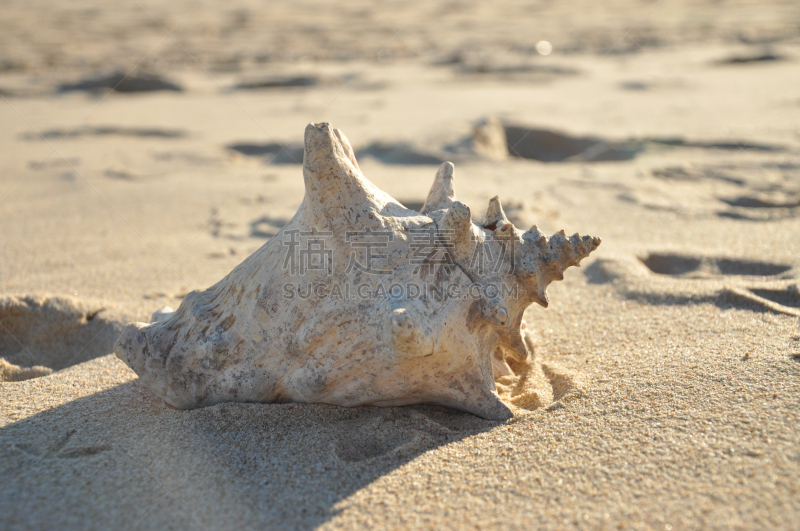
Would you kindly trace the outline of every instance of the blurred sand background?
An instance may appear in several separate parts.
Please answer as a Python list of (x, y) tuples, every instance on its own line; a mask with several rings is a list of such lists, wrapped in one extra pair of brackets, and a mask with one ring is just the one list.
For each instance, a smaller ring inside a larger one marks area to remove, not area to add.
[[(65, 3), (11, 0), (3, 3), (0, 31), (0, 373), (0, 437), (0, 529), (467, 528), (800, 529), (800, 29), (800, 5), (793, 1), (347, 2), (154, 1)], [(505, 424), (438, 407), (347, 408), (319, 405), (223, 405), (189, 412), (166, 409), (110, 351), (121, 327), (216, 281), (280, 230), (302, 201), (302, 131), (311, 122), (330, 121), (351, 139), (365, 176), (409, 207), (422, 205), (439, 161), (455, 161), (458, 197), (482, 217), (488, 199), (498, 193), (516, 225), (602, 236), (600, 249), (549, 289), (551, 306), (530, 308), (525, 317), (536, 341), (535, 366), (522, 401), (504, 389), (518, 416)], [(506, 136), (501, 149), (487, 150), (480, 140), (485, 131)]]

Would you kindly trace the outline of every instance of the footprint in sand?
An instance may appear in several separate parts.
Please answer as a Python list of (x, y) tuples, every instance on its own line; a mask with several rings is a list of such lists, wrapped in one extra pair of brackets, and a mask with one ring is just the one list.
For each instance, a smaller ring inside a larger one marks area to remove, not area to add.
[(80, 91), (98, 93), (113, 91), (123, 93), (131, 93), (161, 91), (170, 91), (179, 92), (183, 90), (180, 86), (153, 73), (143, 72), (135, 73), (118, 71), (110, 74), (84, 78), (73, 82), (61, 83), (56, 90), (61, 93)]
[[(716, 180), (723, 189), (715, 192), (713, 197), (719, 202), (709, 201), (701, 205), (696, 205), (696, 215), (702, 216), (715, 215), (721, 218), (749, 221), (769, 221), (794, 218), (800, 216), (800, 189), (797, 184), (799, 164), (784, 160), (768, 162), (734, 162), (722, 164), (715, 164), (671, 166), (653, 169), (652, 176), (660, 180), (700, 184), (707, 184)], [(777, 146), (762, 146), (754, 144), (747, 144), (748, 148), (765, 151), (781, 151)]]
[(18, 381), (43, 376), (65, 368), (112, 352), (114, 344), (122, 329), (122, 324), (104, 315), (106, 310), (98, 304), (73, 298), (59, 297), (24, 297), (6, 296), (0, 298), (0, 381)]
[(719, 197), (720, 201), (726, 204), (731, 208), (717, 213), (719, 217), (751, 221), (771, 221), (779, 219), (787, 219), (800, 216), (800, 191), (774, 190), (769, 192), (754, 192), (750, 194), (733, 197)]
[(758, 261), (707, 257), (667, 253), (651, 253), (641, 259), (642, 263), (654, 273), (664, 275), (703, 278), (722, 275), (749, 276), (777, 276), (787, 272), (793, 268), (789, 265)]
[(267, 216), (263, 216), (250, 222), (250, 237), (255, 238), (270, 238), (276, 235), (279, 230), (290, 220), (286, 219)]
[(738, 307), (752, 307), (773, 312), (800, 317), (800, 284), (795, 284), (782, 289), (764, 289), (752, 288), (746, 289), (733, 287), (725, 289), (719, 296), (732, 301)]
[[(800, 316), (800, 287), (796, 284), (790, 284), (796, 277), (796, 272), (791, 265), (764, 261), (702, 256), (689, 254), (652, 252), (636, 260), (622, 258), (597, 260), (584, 271), (590, 284), (617, 282), (616, 287), (625, 297), (649, 303), (670, 305), (683, 304), (712, 303), (723, 309), (735, 308), (761, 312), (766, 311), (796, 316)], [(658, 284), (652, 281), (659, 276), (670, 277), (694, 282), (701, 281), (716, 281), (714, 286), (699, 284), (686, 285), (686, 290), (674, 285), (671, 291), (658, 292)], [(642, 291), (639, 280), (650, 278), (648, 290)], [(719, 289), (719, 279), (730, 279), (729, 285)]]
[(210, 235), (216, 238), (238, 241), (243, 241), (249, 238), (253, 238), (261, 240), (271, 238), (277, 234), (290, 219), (263, 215), (255, 219), (251, 220), (248, 224), (225, 221), (220, 218), (219, 213), (216, 209), (212, 209), (210, 218), (206, 225), (206, 229)]
[(242, 157), (255, 157), (271, 164), (279, 165), (284, 164), (302, 164), (304, 148), (302, 144), (297, 142), (281, 144), (273, 142), (263, 143), (235, 142), (224, 146), (235, 158)]
[(135, 138), (153, 138), (161, 140), (183, 138), (187, 136), (187, 131), (179, 129), (169, 129), (154, 127), (145, 128), (139, 127), (129, 127), (110, 125), (108, 126), (84, 126), (61, 129), (57, 128), (34, 133), (26, 133), (20, 136), (26, 140), (37, 141), (75, 139), (81, 137), (104, 137), (113, 136)]

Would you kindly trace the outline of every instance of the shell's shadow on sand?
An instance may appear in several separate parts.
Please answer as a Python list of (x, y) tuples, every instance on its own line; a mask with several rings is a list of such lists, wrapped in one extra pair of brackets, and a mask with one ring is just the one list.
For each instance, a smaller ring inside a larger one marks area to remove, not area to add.
[[(30, 528), (56, 525), (60, 528), (79, 528), (99, 521), (109, 528), (124, 528), (139, 519), (141, 528), (271, 528), (314, 529), (343, 510), (337, 504), (359, 490), (424, 453), (441, 446), (489, 430), (499, 424), (466, 413), (435, 406), (388, 408), (344, 408), (322, 405), (282, 404), (228, 404), (188, 411), (168, 410), (160, 400), (134, 381), (74, 401), (0, 428), (0, 445), (7, 450), (0, 455), (0, 528)], [(85, 476), (87, 465), (94, 471), (91, 478)], [(127, 510), (108, 510), (113, 505)]]

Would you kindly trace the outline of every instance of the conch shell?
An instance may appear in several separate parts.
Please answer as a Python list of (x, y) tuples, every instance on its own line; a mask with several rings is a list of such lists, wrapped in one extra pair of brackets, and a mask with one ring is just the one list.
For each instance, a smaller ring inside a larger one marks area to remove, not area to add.
[(524, 309), (534, 302), (547, 306), (546, 286), (563, 278), (563, 269), (577, 264), (600, 244), (600, 238), (557, 233), (549, 238), (535, 227), (523, 233), (508, 221), (497, 196), (491, 200), (483, 224), (472, 223), (470, 208), (455, 199), (453, 163), (442, 163), (421, 212), (408, 209), (363, 177), (346, 136), (326, 122), (306, 126), (303, 171), (306, 196), (290, 223), (213, 287), (189, 293), (176, 312), (158, 315), (152, 324), (129, 323), (115, 345), (114, 353), (138, 374), (141, 382), (170, 405), (183, 410), (226, 402), (293, 402), (387, 406), (429, 403), (457, 408), (488, 419), (503, 420), (513, 415), (497, 394), (494, 373), (506, 366), (505, 356), (523, 361), (530, 353), (522, 334)]

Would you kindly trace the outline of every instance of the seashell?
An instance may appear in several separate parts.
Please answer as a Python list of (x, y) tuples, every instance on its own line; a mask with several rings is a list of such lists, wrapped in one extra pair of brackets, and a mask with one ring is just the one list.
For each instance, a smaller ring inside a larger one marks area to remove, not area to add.
[(114, 353), (137, 373), (141, 382), (174, 408), (188, 409), (232, 401), (325, 403), (346, 406), (394, 406), (426, 403), (454, 407), (488, 419), (509, 419), (513, 414), (497, 395), (494, 372), (507, 373), (506, 357), (524, 361), (531, 351), (523, 336), (523, 312), (533, 301), (547, 307), (546, 287), (601, 244), (599, 238), (558, 233), (548, 238), (535, 227), (523, 233), (508, 221), (497, 196), (491, 200), (483, 224), (472, 223), (470, 208), (455, 199), (453, 163), (442, 163), (421, 212), (410, 210), (372, 184), (362, 175), (346, 136), (325, 122), (306, 127), (303, 172), (306, 196), (293, 218), (280, 232), (209, 289), (189, 293), (175, 312), (159, 310), (150, 324), (129, 323), (115, 345)]

